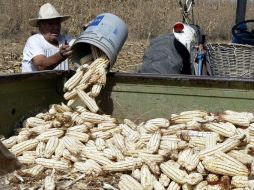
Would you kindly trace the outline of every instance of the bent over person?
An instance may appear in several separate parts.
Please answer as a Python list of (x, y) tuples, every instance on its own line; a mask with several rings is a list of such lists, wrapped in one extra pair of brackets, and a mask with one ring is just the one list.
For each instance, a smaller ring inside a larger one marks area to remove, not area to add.
[(25, 45), (23, 52), (22, 68), (22, 72), (29, 72), (47, 70), (68, 70), (68, 58), (72, 53), (70, 46), (75, 40), (70, 36), (65, 35), (61, 35), (61, 23), (71, 17), (68, 15), (60, 15), (57, 11), (54, 6), (49, 3), (47, 3), (41, 6), (38, 14), (38, 18), (29, 19), (29, 23), (31, 26), (38, 27), (39, 33), (33, 35), (29, 37)]

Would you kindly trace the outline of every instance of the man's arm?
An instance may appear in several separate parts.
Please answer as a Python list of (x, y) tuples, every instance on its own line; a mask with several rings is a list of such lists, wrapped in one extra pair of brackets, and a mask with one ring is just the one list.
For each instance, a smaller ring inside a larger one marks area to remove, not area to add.
[(51, 56), (47, 57), (44, 55), (39, 55), (35, 56), (32, 60), (32, 63), (36, 66), (39, 71), (45, 70), (49, 70), (53, 69), (63, 61), (71, 55), (72, 51), (69, 46), (70, 45), (64, 45), (59, 49), (61, 50), (57, 53)]

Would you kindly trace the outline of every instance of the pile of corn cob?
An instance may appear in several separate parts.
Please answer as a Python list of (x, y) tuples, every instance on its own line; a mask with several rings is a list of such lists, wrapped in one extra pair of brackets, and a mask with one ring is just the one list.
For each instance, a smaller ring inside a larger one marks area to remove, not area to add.
[[(108, 62), (104, 56), (99, 56), (90, 64), (84, 63), (72, 78), (67, 81), (64, 86), (67, 91), (64, 96), (68, 101), (67, 105), (63, 103), (52, 105), (48, 112), (38, 114), (34, 117), (30, 117), (24, 122), (24, 126), (18, 134), (2, 141), (17, 157), (25, 167), (18, 172), (18, 176), (39, 176), (45, 171), (52, 170), (51, 174), (44, 179), (42, 184), (45, 189), (55, 189), (59, 187), (58, 178), (54, 171), (60, 171), (64, 174), (75, 173), (83, 176), (104, 176), (111, 173), (121, 173), (117, 187), (107, 187), (108, 189), (133, 190), (151, 189), (160, 190), (192, 190), (212, 190), (233, 189), (237, 190), (244, 189), (249, 190), (254, 188), (254, 182), (253, 178), (254, 172), (254, 117), (253, 113), (228, 111), (219, 114), (215, 114), (197, 110), (182, 112), (178, 114), (173, 114), (167, 118), (155, 118), (137, 124), (128, 119), (124, 119), (122, 123), (117, 122), (117, 119), (105, 114), (97, 114), (98, 108), (94, 99), (100, 92), (94, 93), (92, 89), (96, 84), (103, 86), (106, 81), (106, 66)], [(81, 99), (86, 106), (71, 106), (77, 99)], [(70, 187), (66, 184), (65, 188)]]

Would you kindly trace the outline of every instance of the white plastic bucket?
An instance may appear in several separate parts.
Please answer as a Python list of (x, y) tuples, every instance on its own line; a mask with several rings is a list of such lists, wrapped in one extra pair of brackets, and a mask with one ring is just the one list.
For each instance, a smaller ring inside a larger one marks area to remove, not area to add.
[(116, 16), (110, 13), (104, 13), (97, 16), (89, 25), (86, 30), (82, 32), (78, 38), (75, 41), (72, 47), (73, 52), (72, 59), (74, 63), (80, 64), (79, 60), (86, 55), (91, 53), (90, 45), (94, 45), (106, 54), (110, 61), (110, 67), (112, 67), (116, 60), (117, 56), (128, 36), (128, 29), (126, 25), (123, 20)]

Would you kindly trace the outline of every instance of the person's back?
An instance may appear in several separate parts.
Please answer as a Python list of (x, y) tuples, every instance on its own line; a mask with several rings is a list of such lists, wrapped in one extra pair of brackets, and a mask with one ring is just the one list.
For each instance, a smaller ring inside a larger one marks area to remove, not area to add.
[(143, 59), (143, 63), (138, 71), (138, 73), (145, 73), (168, 74), (174, 74), (178, 73), (187, 74), (191, 74), (191, 71), (189, 58), (190, 58), (189, 54), (187, 50), (180, 42), (176, 40), (175, 36), (171, 33), (167, 33), (167, 34), (162, 35), (152, 40), (148, 49), (145, 53)]

